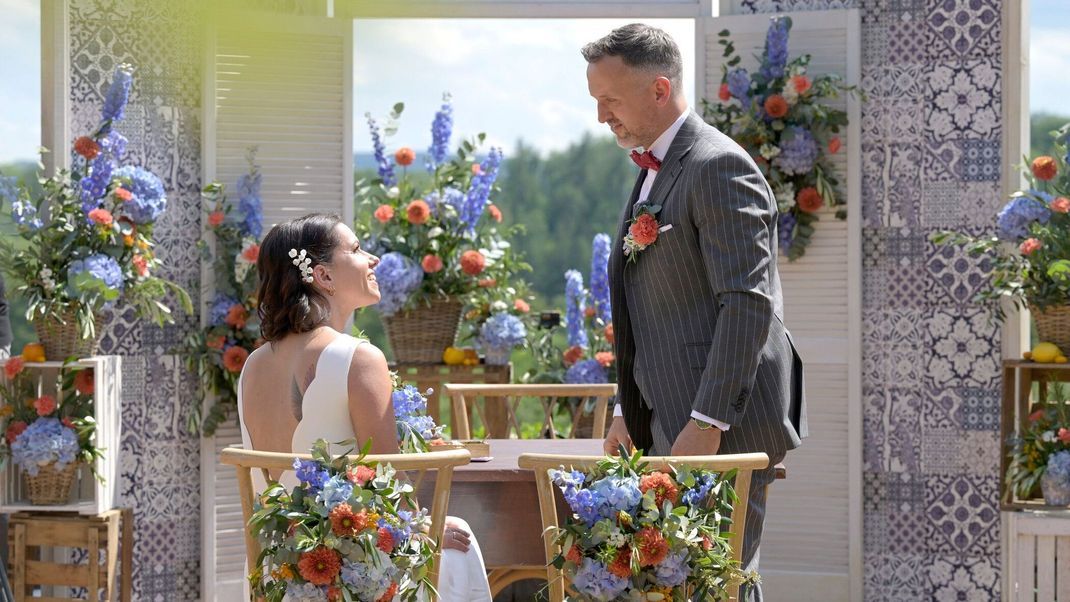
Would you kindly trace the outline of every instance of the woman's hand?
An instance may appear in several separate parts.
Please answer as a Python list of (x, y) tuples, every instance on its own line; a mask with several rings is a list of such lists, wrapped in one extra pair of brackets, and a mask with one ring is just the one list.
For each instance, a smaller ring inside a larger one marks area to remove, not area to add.
[(469, 548), (471, 535), (467, 523), (462, 520), (455, 517), (446, 516), (445, 527), (441, 546), (445, 549), (452, 549), (467, 553)]

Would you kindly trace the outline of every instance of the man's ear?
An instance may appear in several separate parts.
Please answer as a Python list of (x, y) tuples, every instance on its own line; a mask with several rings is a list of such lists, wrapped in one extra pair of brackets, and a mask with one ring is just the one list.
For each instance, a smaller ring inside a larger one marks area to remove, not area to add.
[(654, 83), (655, 97), (655, 102), (660, 106), (665, 106), (670, 100), (672, 96), (672, 82), (666, 77), (662, 76), (655, 79)]

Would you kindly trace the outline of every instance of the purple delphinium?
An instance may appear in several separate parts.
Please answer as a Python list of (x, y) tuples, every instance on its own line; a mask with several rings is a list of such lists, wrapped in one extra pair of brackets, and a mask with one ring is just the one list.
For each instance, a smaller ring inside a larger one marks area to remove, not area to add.
[(117, 67), (106, 95), (102, 111), (102, 120), (107, 121), (117, 121), (123, 118), (132, 83), (132, 71), (130, 67), (124, 64)]
[(610, 254), (611, 240), (607, 234), (601, 233), (595, 235), (592, 244), (592, 260), (590, 277), (592, 302), (602, 322), (609, 325), (612, 320), (608, 274), (608, 263)]
[(1000, 211), (997, 216), (997, 234), (1001, 240), (1016, 242), (1029, 236), (1028, 226), (1034, 222), (1046, 224), (1051, 217), (1051, 211), (1045, 203), (1051, 201), (1051, 195), (1038, 191), (1030, 190), (1026, 196), (1017, 196), (1011, 199)]
[(116, 170), (112, 174), (113, 178), (121, 180), (123, 187), (132, 193), (132, 197), (120, 206), (120, 212), (129, 217), (135, 223), (140, 225), (154, 222), (165, 211), (167, 204), (164, 188), (160, 179), (153, 173), (140, 167), (132, 166), (125, 166)]
[(790, 210), (779, 214), (778, 221), (778, 237), (779, 249), (781, 253), (786, 255), (790, 249), (792, 244), (794, 232), (797, 220)]
[(116, 167), (116, 163), (109, 153), (103, 152), (90, 162), (88, 175), (84, 176), (80, 181), (80, 198), (83, 210), (87, 215), (89, 211), (100, 207), (100, 199), (104, 196), (111, 181), (112, 174)]
[(573, 586), (579, 591), (599, 600), (613, 600), (627, 589), (630, 582), (628, 579), (610, 573), (607, 567), (599, 561), (585, 557), (573, 580)]
[(18, 180), (15, 176), (6, 176), (0, 175), (0, 204), (5, 200), (13, 204), (19, 197)]
[(565, 382), (571, 384), (602, 384), (608, 382), (608, 371), (595, 359), (580, 360), (568, 368), (565, 375)]
[(16, 199), (11, 202), (11, 216), (15, 224), (32, 230), (37, 230), (43, 227), (43, 221), (38, 217), (36, 208), (30, 200), (25, 201)]
[(780, 146), (781, 153), (773, 161), (773, 165), (785, 173), (791, 175), (808, 173), (812, 170), (819, 153), (819, 148), (815, 139), (807, 129), (797, 126), (789, 127), (790, 135), (783, 136)]
[(247, 236), (257, 239), (261, 237), (263, 225), (262, 206), (260, 195), (260, 188), (262, 180), (262, 175), (258, 168), (254, 168), (251, 172), (243, 175), (239, 179), (237, 185), (239, 197), (239, 207), (242, 217), (239, 228), (243, 236)]
[(316, 461), (295, 459), (293, 465), (296, 476), (301, 483), (307, 486), (312, 493), (318, 494), (330, 478), (329, 472), (325, 469)]
[(424, 273), (421, 267), (411, 259), (396, 252), (390, 252), (381, 256), (379, 264), (376, 268), (376, 279), (379, 284), (381, 295), (380, 301), (377, 305), (378, 310), (385, 316), (391, 316), (404, 306), (412, 292), (416, 290), (423, 281)]
[(744, 68), (738, 68), (728, 73), (726, 82), (728, 86), (729, 93), (735, 98), (745, 105), (749, 102), (751, 81), (749, 73)]
[(500, 148), (492, 147), (488, 155), (481, 164), (480, 173), (472, 176), (471, 185), (466, 196), (460, 216), (461, 222), (465, 225), (467, 232), (474, 232), (476, 226), (488, 204), (491, 189), (498, 175), (499, 168), (502, 158), (502, 152)]
[(449, 94), (444, 94), (442, 107), (436, 113), (432, 125), (432, 143), (428, 151), (426, 165), (429, 172), (433, 172), (437, 167), (445, 162), (453, 125), (452, 107)]
[(711, 491), (717, 483), (717, 476), (711, 473), (707, 473), (700, 476), (693, 487), (684, 492), (681, 498), (683, 504), (688, 506), (697, 507), (702, 507), (705, 503), (708, 496)]
[(767, 31), (765, 46), (760, 74), (767, 80), (771, 80), (783, 77), (788, 55), (788, 45), (790, 21), (782, 17), (774, 17)]
[(584, 323), (585, 303), (586, 292), (584, 289), (582, 276), (577, 270), (569, 270), (565, 273), (566, 283), (566, 323), (569, 346), (579, 346), (584, 348), (588, 347), (588, 338)]
[(384, 186), (389, 187), (396, 185), (397, 181), (394, 171), (394, 167), (393, 158), (388, 158), (385, 153), (385, 146), (382, 141), (380, 130), (377, 123), (369, 112), (366, 116), (373, 144), (375, 158), (377, 162), (378, 174), (382, 181)]

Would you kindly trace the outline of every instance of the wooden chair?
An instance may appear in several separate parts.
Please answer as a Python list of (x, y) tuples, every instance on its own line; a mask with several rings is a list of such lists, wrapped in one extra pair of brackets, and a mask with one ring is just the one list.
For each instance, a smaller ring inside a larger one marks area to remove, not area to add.
[[(591, 438), (603, 438), (605, 431), (609, 399), (616, 395), (616, 384), (609, 383), (588, 385), (566, 384), (444, 384), (444, 391), (451, 401), (455, 424), (451, 425), (454, 437), (461, 440), (472, 438), (469, 422), (469, 408), (488, 426), (488, 438), (508, 438), (511, 427), (520, 438), (520, 425), (516, 413), (523, 398), (538, 397), (542, 403), (544, 414), (543, 426), (551, 437), (556, 437), (558, 432), (553, 423), (554, 401), (559, 398), (580, 398), (584, 400), (594, 398), (593, 423)], [(506, 409), (506, 424), (503, 432), (492, 432), (486, 415), (474, 401), (481, 396), (489, 403), (489, 399), (501, 399)], [(582, 417), (584, 404), (582, 400), (572, 411), (571, 426), (568, 434), (569, 438), (575, 438)]]
[[(598, 456), (578, 456), (543, 454), (522, 454), (517, 462), (521, 468), (534, 470), (539, 498), (547, 565), (546, 569), (550, 602), (560, 602), (564, 600), (566, 585), (562, 571), (549, 564), (560, 551), (554, 542), (555, 536), (553, 528), (559, 526), (555, 493), (556, 488), (550, 480), (548, 470), (564, 466), (584, 471), (591, 469), (605, 457)], [(741, 558), (749, 490), (753, 471), (766, 468), (769, 464), (768, 456), (763, 453), (683, 457), (646, 457), (642, 459), (653, 469), (667, 470), (670, 465), (682, 465), (719, 472), (737, 469), (734, 485), (738, 498), (732, 508), (732, 529), (729, 536), (733, 559), (740, 562)], [(740, 583), (736, 582), (729, 585), (730, 600), (737, 601)]]
[[(436, 471), (434, 493), (430, 511), (432, 521), (430, 535), (436, 546), (434, 561), (430, 571), (430, 581), (437, 586), (437, 581), (441, 551), (438, 545), (443, 536), (454, 468), (470, 463), (470, 454), (466, 449), (439, 452), (372, 455), (365, 456), (363, 462), (392, 465), (396, 470), (416, 474), (410, 476), (415, 490), (429, 470)], [(254, 503), (258, 494), (253, 487), (251, 469), (260, 469), (266, 482), (272, 482), (271, 473), (292, 471), (295, 458), (309, 460), (312, 456), (305, 454), (279, 453), (256, 451), (233, 447), (222, 450), (220, 462), (235, 466), (244, 521), (247, 525), (254, 512)], [(245, 542), (247, 559), (257, 559), (260, 554), (260, 546), (249, 530), (245, 528)]]

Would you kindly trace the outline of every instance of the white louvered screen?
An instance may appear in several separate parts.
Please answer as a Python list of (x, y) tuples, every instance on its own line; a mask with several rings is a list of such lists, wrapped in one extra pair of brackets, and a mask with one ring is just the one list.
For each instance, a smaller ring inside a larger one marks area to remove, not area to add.
[[(791, 264), (782, 256), (780, 270), (784, 293), (786, 321), (804, 360), (810, 437), (786, 458), (788, 479), (772, 485), (761, 550), (762, 589), (770, 600), (856, 600), (851, 590), (860, 584), (861, 501), (860, 396), (861, 269), (858, 107), (841, 97), (835, 105), (852, 113), (852, 127), (840, 133), (844, 148), (835, 156), (838, 177), (848, 197), (849, 221), (837, 220), (827, 207), (820, 215), (813, 241), (803, 258)], [(788, 57), (811, 53), (810, 75), (835, 72), (856, 84), (860, 52), (857, 10), (785, 13), (793, 18)], [(754, 73), (769, 23), (769, 15), (717, 16), (700, 25), (701, 38), (705, 40), (705, 97), (716, 101), (723, 59), (718, 31), (729, 29), (745, 68)]]
[[(261, 199), (263, 204), (265, 233), (275, 224), (312, 212), (335, 213), (351, 224), (353, 217), (352, 107), (352, 20), (307, 16), (280, 16), (252, 13), (220, 13), (211, 23), (204, 81), (203, 161), (206, 182), (217, 181), (225, 185), (232, 202), (237, 200), (234, 188), (239, 177), (247, 171), (246, 148), (258, 145), (257, 161), (262, 171)], [(202, 444), (202, 598), (206, 601), (242, 600), (245, 577), (244, 529), (234, 469), (219, 463), (219, 452), (227, 446), (241, 443), (240, 432), (233, 418)], [(204, 273), (206, 299), (210, 296), (211, 273)]]

